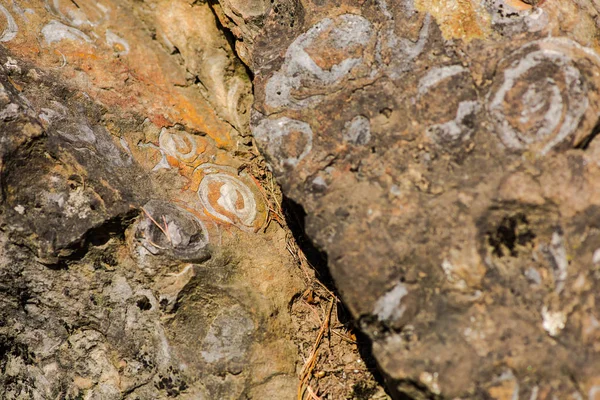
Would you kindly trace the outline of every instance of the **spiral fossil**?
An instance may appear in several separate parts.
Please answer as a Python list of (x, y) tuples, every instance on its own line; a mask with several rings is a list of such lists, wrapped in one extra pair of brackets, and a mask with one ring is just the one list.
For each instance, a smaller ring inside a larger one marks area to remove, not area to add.
[(164, 151), (169, 155), (174, 157), (182, 161), (193, 161), (198, 156), (197, 151), (197, 145), (195, 137), (190, 133), (183, 131), (173, 131), (163, 128), (160, 133), (159, 140), (160, 149)]
[(226, 223), (232, 224), (242, 229), (254, 229), (258, 214), (257, 203), (254, 193), (246, 184), (232, 174), (228, 173), (229, 168), (216, 166), (211, 164), (203, 164), (198, 168), (206, 174), (201, 181), (198, 190), (198, 196), (207, 213), (220, 220)]
[(276, 107), (304, 108), (317, 102), (321, 96), (323, 88), (328, 88), (338, 83), (351, 73), (353, 69), (363, 63), (363, 50), (374, 34), (371, 23), (362, 16), (351, 14), (343, 14), (333, 19), (326, 18), (318, 22), (305, 33), (301, 35), (288, 47), (282, 68), (270, 78), (266, 86), (266, 102), (269, 106)]
[(563, 38), (547, 38), (527, 44), (501, 62), (500, 71), (497, 75), (488, 99), (487, 107), (502, 143), (508, 148), (517, 150), (528, 149), (543, 155), (578, 132), (583, 125), (589, 128), (595, 121), (595, 113), (588, 112), (588, 108), (597, 109), (597, 101), (593, 92), (590, 88), (594, 78), (593, 68), (600, 68), (600, 57), (594, 52), (569, 39)]
[(143, 208), (145, 218), (141, 220), (137, 228), (137, 236), (143, 246), (152, 254), (157, 255), (162, 254), (183, 260), (194, 260), (205, 259), (208, 255), (207, 246), (209, 242), (209, 234), (203, 222), (190, 212), (173, 204), (157, 200), (151, 200)]

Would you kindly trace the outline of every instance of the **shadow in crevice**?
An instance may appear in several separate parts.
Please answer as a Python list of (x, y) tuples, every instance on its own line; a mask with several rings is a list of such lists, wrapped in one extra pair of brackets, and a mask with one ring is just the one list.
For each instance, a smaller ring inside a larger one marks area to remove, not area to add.
[(576, 149), (587, 150), (590, 144), (594, 139), (600, 135), (600, 117), (597, 121), (590, 134), (586, 137), (578, 144), (575, 147)]
[[(231, 30), (223, 24), (219, 17), (219, 13), (216, 11), (215, 7), (220, 7), (219, 0), (209, 0), (208, 4), (215, 18), (216, 25), (218, 29), (222, 32), (224, 36), (227, 41), (232, 52), (240, 63), (245, 69), (245, 71), (249, 78), (250, 82), (254, 82), (254, 74), (249, 65), (246, 65), (242, 59), (238, 54), (236, 50), (236, 41), (238, 40)], [(252, 85), (252, 89), (254, 89), (254, 85)]]
[[(320, 282), (339, 298), (341, 298), (335, 286), (335, 283), (328, 267), (328, 258), (326, 253), (318, 248), (306, 234), (305, 226), (307, 213), (301, 205), (291, 199), (284, 196), (282, 203), (282, 209), (288, 226), (292, 234), (297, 245), (304, 254)], [(367, 369), (370, 371), (377, 383), (388, 391), (385, 380), (378, 367), (375, 359), (372, 353), (372, 343), (368, 336), (360, 331), (350, 313), (346, 308), (343, 303), (338, 303), (337, 310), (337, 315), (339, 322), (349, 328), (352, 327), (356, 337), (358, 351)], [(407, 397), (393, 397), (403, 400), (409, 400)], [(365, 397), (356, 397), (361, 398), (368, 399), (369, 397), (365, 391)], [(359, 388), (354, 388), (355, 392), (358, 392)]]
[(326, 253), (315, 246), (311, 239), (307, 235), (305, 229), (305, 220), (307, 215), (303, 207), (291, 199), (284, 196), (282, 203), (282, 208), (285, 219), (297, 245), (304, 254), (312, 268), (314, 269), (319, 280), (322, 283), (332, 292), (336, 292), (335, 284), (328, 268), (328, 258)]
[[(101, 224), (88, 230), (83, 236), (81, 240), (66, 249), (72, 250), (65, 255), (58, 256), (56, 262), (52, 263), (43, 263), (47, 268), (56, 270), (63, 269), (68, 269), (70, 264), (78, 262), (87, 256), (91, 248), (100, 247), (106, 245), (113, 237), (123, 241), (125, 235), (125, 231), (138, 215), (140, 210), (132, 209), (124, 213), (115, 216), (105, 221)], [(113, 258), (108, 252), (102, 257), (105, 259)], [(110, 265), (112, 261), (106, 263)]]

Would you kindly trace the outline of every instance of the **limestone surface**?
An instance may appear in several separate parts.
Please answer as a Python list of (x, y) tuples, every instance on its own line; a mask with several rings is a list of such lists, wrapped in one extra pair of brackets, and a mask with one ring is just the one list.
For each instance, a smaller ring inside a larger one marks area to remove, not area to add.
[(280, 2), (262, 20), (260, 33), (255, 37), (252, 57), (256, 98), (251, 123), (255, 139), (268, 158), (285, 194), (305, 208), (307, 233), (326, 254), (336, 286), (354, 318), (373, 343), (373, 350), (394, 397), (421, 399), (600, 399), (600, 319), (598, 294), (600, 258), (600, 141), (597, 137), (600, 111), (600, 61), (598, 35), (598, 4), (591, 1), (448, 0), (352, 1), (291, 0)]
[(267, 224), (267, 200), (258, 180), (268, 176), (248, 172), (259, 167), (258, 155), (247, 135), (252, 89), (245, 67), (235, 54), (209, 3), (180, 1), (2, 1), (0, 5), (0, 399), (215, 399), (264, 398), (261, 393), (269, 392), (273, 398), (294, 398), (297, 385), (298, 351), (289, 303), (305, 287), (296, 263), (286, 248), (287, 232), (276, 224)]

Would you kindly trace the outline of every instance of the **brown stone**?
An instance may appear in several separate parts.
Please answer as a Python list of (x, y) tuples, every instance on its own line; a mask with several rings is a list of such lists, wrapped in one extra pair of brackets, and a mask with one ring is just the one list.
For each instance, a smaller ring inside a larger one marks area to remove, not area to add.
[[(305, 208), (307, 232), (327, 257), (335, 283), (354, 318), (373, 341), (373, 351), (394, 395), (415, 398), (591, 398), (600, 355), (589, 341), (592, 321), (600, 317), (584, 305), (598, 300), (590, 284), (599, 278), (589, 259), (600, 248), (599, 167), (596, 150), (600, 79), (596, 18), (598, 7), (565, 1), (527, 2), (498, 0), (481, 2), (424, 0), (327, 3), (308, 1), (287, 2), (298, 13), (270, 13), (254, 47), (255, 101), (252, 128), (258, 144), (269, 159), (286, 195)], [(297, 14), (306, 15), (302, 27), (283, 27), (280, 20), (294, 21)]]

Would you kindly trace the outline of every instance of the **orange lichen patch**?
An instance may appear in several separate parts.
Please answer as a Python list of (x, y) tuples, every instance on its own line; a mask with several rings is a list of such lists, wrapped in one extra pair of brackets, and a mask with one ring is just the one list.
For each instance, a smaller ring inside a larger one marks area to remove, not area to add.
[(179, 168), (179, 160), (175, 157), (167, 155), (166, 158), (166, 159), (170, 166), (177, 168)]
[[(86, 52), (78, 50), (70, 51), (59, 51), (55, 49), (53, 52), (57, 55), (62, 55), (69, 59), (73, 59), (73, 58), (77, 59), (86, 60), (98, 60), (102, 58), (93, 52)], [(86, 69), (93, 69), (92, 65), (88, 64)]]
[(168, 111), (168, 115), (174, 120), (187, 126), (194, 129), (206, 132), (216, 143), (217, 147), (227, 149), (232, 148), (234, 144), (229, 131), (229, 127), (218, 119), (215, 112), (210, 105), (199, 98), (192, 103), (189, 97), (179, 94), (172, 94), (167, 98), (174, 102), (174, 107)]
[(214, 163), (216, 164), (223, 165), (236, 166), (233, 161), (231, 157), (228, 153), (224, 152), (219, 152), (215, 155), (214, 159)]
[[(186, 205), (186, 209), (200, 218), (213, 219), (223, 225), (235, 225), (245, 230), (256, 230), (263, 224), (266, 209), (259, 191), (251, 179), (238, 176), (235, 169), (241, 163), (226, 151), (236, 148), (231, 126), (220, 118), (214, 108), (196, 87), (186, 81), (186, 71), (174, 57), (165, 57), (164, 50), (157, 42), (148, 40), (145, 28), (126, 10), (120, 9), (112, 0), (106, 0), (102, 4), (107, 7), (98, 9), (92, 2), (79, 9), (69, 2), (58, 2), (46, 9), (42, 3), (30, 5), (35, 12), (25, 21), (20, 17), (14, 16), (19, 26), (18, 34), (12, 41), (4, 43), (12, 53), (34, 63), (42, 70), (46, 69), (60, 75), (75, 89), (81, 91), (108, 109), (105, 123), (107, 128), (116, 139), (116, 145), (126, 150), (158, 186), (162, 187), (169, 198)], [(59, 28), (74, 34), (73, 38), (64, 40), (55, 34), (48, 40), (40, 40), (42, 29), (50, 24), (57, 24), (57, 14), (63, 14)], [(203, 181), (207, 187), (207, 209), (213, 213), (205, 216), (198, 192)], [(111, 122), (123, 120), (123, 116), (134, 116), (144, 122), (135, 127)], [(198, 167), (209, 162), (233, 168), (219, 167), (217, 171), (209, 171)], [(107, 38), (107, 31), (115, 32), (110, 42)], [(69, 23), (69, 18), (77, 18), (80, 24)], [(119, 8), (119, 13), (110, 12)], [(61, 10), (54, 10), (57, 4)]]
[(433, 16), (440, 27), (440, 28), (445, 39), (462, 39), (468, 41), (486, 36), (490, 30), (490, 21), (486, 11), (477, 9), (470, 0), (415, 0), (415, 8), (423, 12), (428, 12)]
[[(42, 4), (30, 6), (35, 12), (27, 16), (27, 22), (14, 15), (19, 31), (15, 38), (5, 44), (14, 54), (36, 62), (41, 68), (51, 68), (63, 75), (74, 85), (105, 105), (147, 116), (158, 126), (169, 126), (179, 122), (193, 130), (205, 132), (214, 139), (218, 147), (230, 149), (234, 146), (230, 133), (230, 126), (219, 119), (215, 111), (195, 87), (184, 88), (178, 87), (186, 85), (185, 72), (174, 58), (164, 57), (164, 50), (156, 43), (149, 43), (142, 26), (130, 26), (135, 19), (125, 11), (115, 15), (110, 10), (121, 9), (109, 0), (100, 9), (93, 4), (78, 8), (67, 2), (59, 2), (59, 10), (46, 10)], [(38, 38), (42, 29), (56, 19), (56, 13), (65, 15), (66, 20), (61, 20), (65, 28), (81, 32), (82, 41), (59, 40), (49, 43)], [(120, 32), (123, 25), (120, 20), (127, 21), (127, 34), (120, 33), (119, 42), (109, 42), (106, 38), (106, 31)], [(78, 24), (70, 24), (68, 18), (77, 18)], [(115, 55), (115, 45), (118, 52), (128, 50), (127, 54)]]

